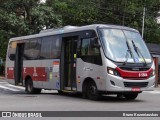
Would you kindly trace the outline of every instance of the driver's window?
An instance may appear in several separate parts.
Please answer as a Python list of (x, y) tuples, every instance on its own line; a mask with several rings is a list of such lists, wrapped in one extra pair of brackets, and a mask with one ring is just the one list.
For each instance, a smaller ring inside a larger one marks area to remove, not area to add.
[(100, 52), (100, 48), (99, 47), (95, 47), (94, 44), (98, 44), (98, 42), (93, 40), (94, 39), (88, 38), (84, 38), (86, 39), (82, 39), (81, 42), (81, 48), (80, 52), (81, 50), (80, 57), (81, 57), (83, 61), (90, 63), (101, 65), (102, 65), (101, 55)]
[[(99, 48), (95, 47), (94, 48), (92, 41), (93, 43), (93, 40), (92, 40), (88, 38), (89, 39), (83, 39), (82, 42), (81, 55), (84, 56), (90, 56), (90, 55), (94, 56), (95, 55), (99, 55), (100, 53)], [(94, 42), (94, 43), (95, 43), (96, 42)]]

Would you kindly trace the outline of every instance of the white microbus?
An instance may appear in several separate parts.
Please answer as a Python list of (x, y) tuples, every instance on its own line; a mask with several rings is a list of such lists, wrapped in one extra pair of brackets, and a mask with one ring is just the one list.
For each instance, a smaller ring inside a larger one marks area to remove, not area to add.
[(42, 31), (38, 34), (32, 35), (13, 38), (9, 40), (8, 50), (6, 60), (6, 78), (9, 83), (16, 85), (20, 85), (25, 86), (26, 91), (29, 93), (40, 93), (41, 89), (56, 90), (60, 93), (69, 92), (80, 92), (84, 98), (96, 100), (103, 94), (110, 94), (123, 95), (127, 99), (134, 99), (143, 91), (153, 90), (155, 82), (155, 68), (154, 63), (150, 54), (145, 44), (138, 31), (134, 29), (122, 26), (94, 24), (95, 25), (90, 25), (78, 27), (72, 26), (67, 26), (63, 28), (57, 29), (51, 29)]

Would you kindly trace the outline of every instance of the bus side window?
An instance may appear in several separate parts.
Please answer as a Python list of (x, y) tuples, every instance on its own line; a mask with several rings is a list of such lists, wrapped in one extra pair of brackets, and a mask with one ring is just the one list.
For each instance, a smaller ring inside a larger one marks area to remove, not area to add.
[(40, 57), (42, 58), (40, 59), (50, 59), (51, 57), (51, 49), (53, 38), (52, 36), (46, 36), (48, 37), (43, 37), (42, 40), (41, 53)]
[(15, 60), (15, 56), (17, 44), (17, 41), (14, 41), (9, 43), (9, 47), (8, 56), (10, 60)]
[(29, 60), (34, 60), (39, 58), (41, 45), (41, 40), (39, 39), (35, 39), (31, 40), (26, 41), (28, 40), (26, 40), (24, 48), (24, 59)]
[(41, 53), (40, 57), (41, 55), (41, 59), (59, 59), (60, 57), (60, 51), (61, 39), (60, 41), (59, 37), (55, 36), (46, 36), (48, 37), (43, 37), (42, 40)]
[(60, 57), (60, 53), (61, 39), (57, 36), (53, 36), (53, 38), (51, 50), (51, 58), (54, 59), (59, 59)]
[[(79, 51), (81, 51), (80, 55), (80, 59), (81, 57), (83, 61), (95, 64), (102, 65), (102, 63), (100, 51), (99, 47), (94, 47), (92, 42), (93, 42), (92, 38), (88, 38), (86, 39), (82, 39), (81, 42), (81, 50)], [(96, 44), (96, 41), (95, 42)]]

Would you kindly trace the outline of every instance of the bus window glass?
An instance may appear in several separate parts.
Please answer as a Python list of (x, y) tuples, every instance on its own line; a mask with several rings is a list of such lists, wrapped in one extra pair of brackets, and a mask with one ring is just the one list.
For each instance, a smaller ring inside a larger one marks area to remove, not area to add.
[(25, 42), (24, 53), (24, 59), (28, 60), (32, 59), (30, 60), (37, 59), (38, 59), (40, 54), (41, 42), (41, 41), (37, 39), (38, 40), (30, 40)]
[(82, 39), (81, 56), (80, 54), (80, 56), (83, 60), (83, 61), (95, 64), (102, 65), (101, 54), (100, 53), (100, 49), (96, 47), (93, 47), (91, 41), (91, 39), (89, 38), (87, 39)]
[[(129, 63), (145, 63), (143, 62), (151, 63), (151, 57), (149, 52), (143, 40), (138, 32), (125, 30), (117, 29), (101, 29), (102, 37), (104, 48), (105, 53), (108, 58), (114, 61), (119, 62), (125, 62), (125, 61)], [(135, 43), (135, 48), (134, 46)], [(129, 51), (131, 52), (128, 52)]]
[(53, 38), (54, 37), (50, 36), (48, 37), (43, 37), (42, 40), (41, 53), (40, 57), (41, 55), (41, 59), (50, 59), (51, 57), (51, 49)]
[(141, 34), (135, 33), (137, 32), (124, 31), (125, 34), (128, 41), (129, 41), (130, 45), (133, 50), (133, 55), (134, 53), (135, 58), (140, 58), (138, 59), (143, 60), (142, 56), (139, 56), (140, 53), (138, 53), (133, 49), (135, 49), (133, 45), (133, 43), (137, 46), (135, 47), (139, 47), (138, 48), (142, 54), (146, 61), (147, 62), (151, 62), (151, 57), (149, 52), (145, 52), (148, 51), (146, 46), (143, 40), (140, 35)]
[(100, 53), (98, 52), (100, 52), (98, 48), (92, 46), (91, 41), (91, 39), (83, 39), (82, 41), (82, 45), (81, 54), (82, 56), (91, 55), (99, 55)]
[(17, 41), (13, 41), (15, 42), (10, 42), (9, 45), (8, 56), (10, 59), (11, 60), (15, 60), (15, 55), (17, 43)]
[(61, 41), (59, 37), (55, 36), (53, 36), (53, 39), (51, 49), (51, 58), (56, 59), (60, 58), (60, 50), (61, 46), (60, 48), (61, 42)]

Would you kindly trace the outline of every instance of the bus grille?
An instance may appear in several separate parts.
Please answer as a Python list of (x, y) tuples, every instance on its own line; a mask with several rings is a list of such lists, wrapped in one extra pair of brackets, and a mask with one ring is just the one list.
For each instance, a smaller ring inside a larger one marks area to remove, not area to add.
[(119, 67), (120, 69), (130, 71), (146, 71), (150, 69), (151, 68), (142, 68), (138, 67), (140, 68), (128, 67)]
[(127, 87), (147, 87), (148, 83), (149, 82), (124, 82), (124, 86)]

